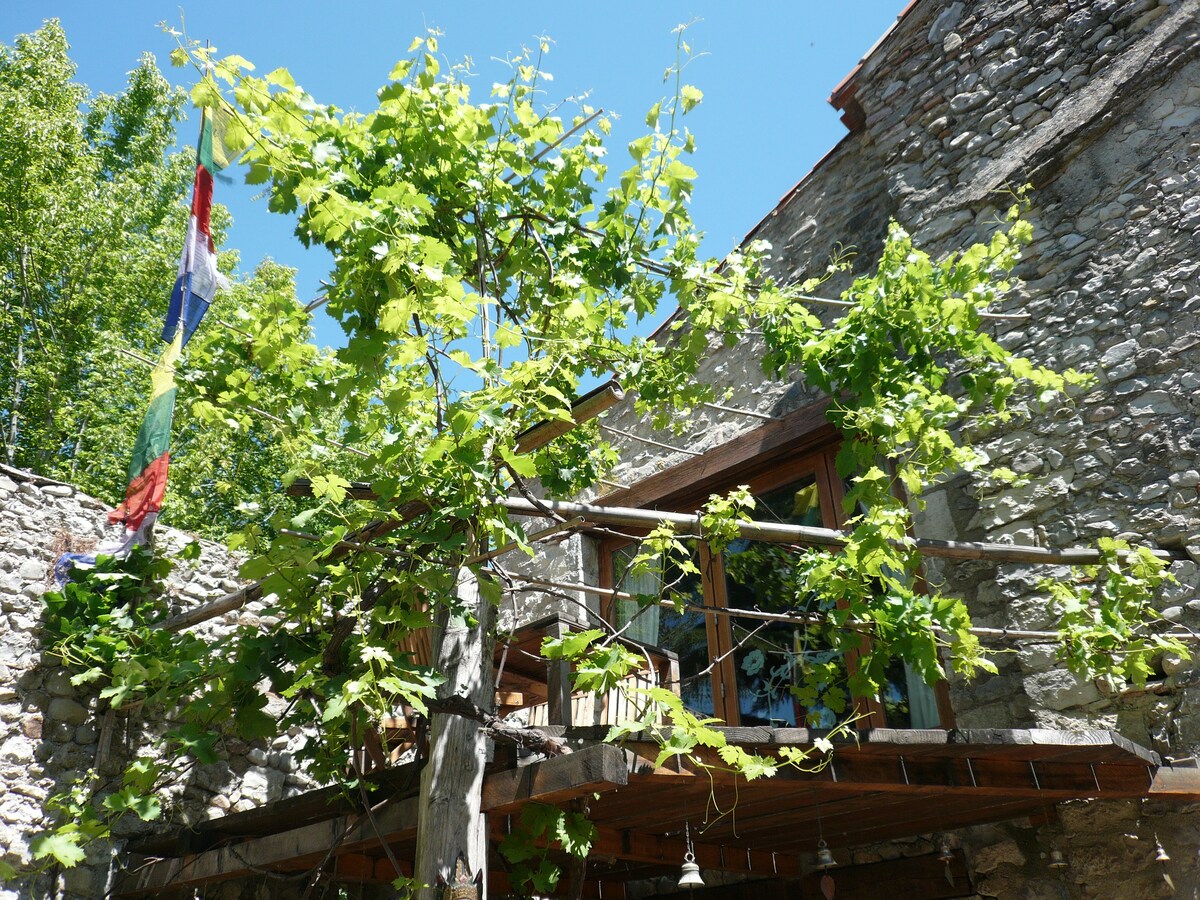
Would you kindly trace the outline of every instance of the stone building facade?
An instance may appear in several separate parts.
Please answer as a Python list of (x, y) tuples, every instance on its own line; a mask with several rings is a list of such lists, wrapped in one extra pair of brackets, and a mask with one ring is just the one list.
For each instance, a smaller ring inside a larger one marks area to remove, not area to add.
[[(872, 266), (891, 217), (934, 254), (956, 250), (990, 234), (1010, 200), (1007, 190), (1029, 182), (1035, 239), (1017, 273), (1024, 279), (1001, 309), (1027, 317), (996, 324), (1001, 341), (1045, 365), (1090, 370), (1098, 379), (1090, 390), (983, 438), (992, 460), (1030, 477), (1026, 486), (980, 496), (964, 478), (933, 491), (919, 526), (921, 536), (1066, 547), (1108, 535), (1185, 551), (1200, 561), (1200, 318), (1200, 0), (915, 0), (831, 98), (849, 127), (848, 135), (746, 237), (772, 244), (771, 267), (782, 281), (799, 281), (822, 270), (838, 247), (853, 246), (864, 269)], [(19, 863), (45, 797), (92, 764), (104, 743), (136, 747), (136, 736), (108, 735), (37, 642), (37, 601), (64, 536), (96, 536), (101, 506), (58, 483), (10, 472), (0, 479), (0, 772), (7, 790), (0, 800), (0, 853)], [(957, 830), (951, 837), (964, 854), (975, 898), (1078, 898), (1194, 896), (1200, 891), (1200, 830), (1189, 807), (1151, 800), (1065, 803), (1053, 821), (1018, 820)], [(1046, 643), (1019, 642), (999, 658), (999, 675), (951, 683), (948, 698), (957, 728), (1110, 728), (1174, 761), (1200, 755), (1200, 671), (1193, 662), (1164, 657), (1146, 690), (1082, 681), (1064, 672)], [(1037, 567), (931, 563), (927, 575), (968, 600), (978, 625), (1038, 630), (1051, 625), (1038, 581), (1056, 572)], [(228, 762), (190, 780), (184, 794), (189, 816), (214, 816), (304, 789), (288, 755), (299, 735), (276, 747), (232, 747)], [(632, 487), (759, 428), (754, 418), (710, 408), (698, 410), (683, 438), (654, 435), (628, 405), (611, 411), (605, 424), (688, 448), (686, 454), (618, 436), (623, 458), (612, 480)], [(714, 347), (701, 375), (730, 392), (723, 406), (778, 418), (816, 399), (802, 384), (765, 380), (752, 337), (732, 350)], [(563, 582), (603, 582), (605, 557), (588, 537), (563, 543), (542, 574)], [(195, 603), (233, 587), (234, 566), (218, 547), (204, 546), (203, 563), (172, 588)], [(1159, 598), (1163, 617), (1200, 630), (1197, 562), (1182, 560), (1172, 567), (1179, 581)], [(63, 884), (38, 883), (0, 896), (102, 896), (111, 860), (97, 856)], [(842, 866), (930, 854), (931, 835), (838, 851)], [(1050, 868), (1051, 853), (1063, 853), (1067, 867)], [(1155, 860), (1159, 843), (1171, 861)]]
[[(1179, 550), (1200, 561), (1200, 398), (1200, 44), (1200, 4), (1183, 0), (915, 1), (830, 98), (850, 132), (746, 237), (770, 242), (772, 274), (788, 283), (819, 274), (837, 249), (852, 246), (863, 269), (874, 267), (889, 219), (896, 219), (934, 256), (952, 252), (991, 235), (1017, 187), (1029, 183), (1034, 241), (1016, 272), (1023, 281), (998, 310), (1027, 316), (995, 324), (1000, 342), (1049, 367), (1082, 369), (1097, 376), (1093, 388), (981, 439), (992, 461), (1030, 477), (1025, 486), (979, 495), (964, 477), (931, 492), (917, 530), (920, 536), (1061, 547), (1087, 545), (1104, 535)], [(963, 830), (953, 836), (967, 852), (977, 896), (1007, 898), (1192, 896), (1200, 889), (1199, 832), (1189, 808), (1149, 802), (1063, 804), (1055, 823), (1014, 822)], [(1024, 642), (998, 657), (1000, 674), (950, 685), (954, 722), (959, 728), (1111, 728), (1172, 760), (1200, 754), (1200, 673), (1195, 662), (1166, 657), (1145, 689), (1079, 680), (1056, 662), (1052, 644)], [(948, 593), (967, 598), (977, 625), (1033, 630), (1053, 627), (1039, 580), (1064, 573), (1045, 567), (930, 562), (927, 574)], [(765, 380), (752, 337), (731, 351), (714, 345), (703, 375), (731, 393), (723, 406), (781, 417), (816, 399), (802, 384)], [(698, 410), (683, 438), (657, 438), (694, 452), (712, 450), (757, 427), (755, 420), (711, 408)], [(616, 437), (624, 448), (614, 480), (632, 486), (672, 466), (685, 469), (691, 455)], [(1161, 593), (1160, 612), (1169, 620), (1200, 629), (1197, 562), (1184, 559), (1171, 567), (1180, 582)], [(853, 849), (854, 863), (931, 852), (928, 839)], [(629, 406), (610, 415), (607, 424), (651, 437)], [(1065, 854), (1067, 869), (1047, 868), (1052, 849)], [(846, 280), (823, 286), (825, 296), (837, 296)], [(1157, 838), (1172, 860), (1155, 863)]]

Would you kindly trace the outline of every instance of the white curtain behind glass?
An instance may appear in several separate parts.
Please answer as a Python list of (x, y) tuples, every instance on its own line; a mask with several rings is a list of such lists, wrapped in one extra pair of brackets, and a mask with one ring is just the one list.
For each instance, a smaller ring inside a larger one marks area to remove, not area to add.
[(908, 692), (911, 728), (926, 728), (935, 729), (940, 727), (940, 717), (938, 711), (935, 691), (906, 662), (904, 666)]
[[(614, 623), (618, 629), (626, 628), (622, 633), (625, 638), (656, 647), (659, 641), (660, 607), (656, 604), (641, 609), (635, 601), (616, 599), (614, 605)], [(661, 572), (653, 571), (638, 575), (625, 570), (638, 551), (637, 545), (630, 545), (613, 552), (614, 581), (621, 579), (617, 587), (623, 593), (648, 595), (657, 598), (662, 588)]]

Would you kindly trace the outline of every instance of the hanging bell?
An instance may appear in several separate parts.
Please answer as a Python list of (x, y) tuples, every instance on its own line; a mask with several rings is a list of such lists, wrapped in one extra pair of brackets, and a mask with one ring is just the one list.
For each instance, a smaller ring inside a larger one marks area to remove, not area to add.
[(940, 833), (937, 837), (937, 860), (944, 863), (944, 877), (950, 887), (954, 887), (954, 873), (952, 867), (955, 858), (949, 835), (945, 833)]
[(818, 848), (816, 856), (816, 868), (820, 870), (826, 870), (837, 866), (837, 862), (834, 858), (832, 852), (823, 838), (818, 842)]
[(1048, 867), (1051, 869), (1064, 869), (1068, 867), (1068, 863), (1062, 851), (1055, 847), (1050, 850), (1049, 854)]
[(1170, 862), (1171, 858), (1161, 843), (1156, 836), (1156, 850), (1155, 861), (1162, 864)]
[(938, 836), (937, 845), (937, 860), (948, 864), (954, 860), (954, 855), (949, 835), (943, 833)]
[(684, 861), (681, 868), (681, 876), (677, 884), (678, 888), (692, 890), (699, 887), (704, 887), (704, 882), (700, 874), (699, 866), (696, 864), (694, 855), (690, 851), (685, 854)]

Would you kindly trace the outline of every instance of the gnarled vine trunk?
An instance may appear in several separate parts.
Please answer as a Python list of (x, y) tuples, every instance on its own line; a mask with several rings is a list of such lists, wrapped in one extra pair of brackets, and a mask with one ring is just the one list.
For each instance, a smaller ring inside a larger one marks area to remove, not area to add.
[[(420, 900), (440, 900), (443, 890), (438, 881), (448, 885), (454, 880), (456, 863), (461, 858), (470, 877), (478, 879), (480, 898), (486, 896), (487, 856), (487, 828), (481, 808), (482, 783), (487, 754), (487, 739), (476, 721), (458, 715), (434, 712), (431, 716), (429, 759), (421, 774), (421, 799), (415, 873), (418, 883), (427, 886), (418, 893)], [(494, 694), (494, 673), (493, 669), (495, 606), (481, 595), (478, 575), (464, 567), (458, 575), (457, 596), (461, 608), (455, 614), (445, 613), (435, 653), (436, 665), (446, 679), (438, 691), (439, 698), (459, 695), (486, 709), (492, 709)]]

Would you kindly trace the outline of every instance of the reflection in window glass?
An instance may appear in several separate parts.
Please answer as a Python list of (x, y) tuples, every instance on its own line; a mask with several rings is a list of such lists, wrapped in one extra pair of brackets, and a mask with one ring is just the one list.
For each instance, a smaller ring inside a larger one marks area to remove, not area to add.
[[(789, 726), (801, 724), (832, 728), (838, 718), (832, 710), (819, 706), (807, 708), (797, 702), (791, 689), (807, 668), (835, 661), (837, 653), (816, 640), (805, 626), (734, 617), (731, 622), (739, 708), (743, 725)], [(796, 579), (792, 562), (793, 551), (771, 544), (738, 540), (729, 545), (724, 555), (728, 604), (731, 608), (775, 612), (816, 612), (815, 599), (805, 597)], [(811, 527), (823, 525), (816, 481), (810, 476), (756, 497), (755, 518)]]
[[(736, 615), (729, 618), (733, 650), (734, 685), (724, 684), (725, 691), (735, 690), (741, 725), (834, 727), (843, 715), (819, 703), (801, 703), (794, 688), (817, 668), (820, 694), (831, 690), (849, 697), (846, 670), (837, 652), (813, 628), (801, 624), (770, 622)], [(795, 550), (778, 545), (739, 539), (729, 544), (722, 557), (725, 572), (723, 596), (719, 585), (713, 585), (716, 602), (733, 609), (804, 614), (824, 612), (815, 597), (805, 592), (794, 567)], [(704, 615), (692, 609), (681, 613), (655, 605), (643, 608), (631, 601), (615, 600), (612, 619), (629, 639), (674, 651), (679, 657), (682, 699), (688, 708), (701, 715), (715, 715), (712, 681), (708, 673), (717, 650), (710, 646)], [(899, 660), (888, 669), (880, 697), (888, 727), (936, 728), (940, 724), (934, 691)], [(755, 519), (804, 526), (831, 526), (822, 517), (817, 478), (811, 474), (780, 487), (756, 495)], [(659, 596), (666, 580), (667, 596), (680, 596), (686, 605), (703, 605), (702, 575), (681, 576), (677, 569), (635, 576), (625, 571), (638, 550), (634, 543), (613, 551), (613, 583), (621, 592)]]
[[(681, 679), (680, 694), (686, 707), (692, 711), (707, 716), (713, 716), (715, 711), (711, 679), (706, 671), (709, 665), (709, 657), (705, 621), (702, 613), (688, 610), (681, 615), (665, 608), (662, 617), (659, 646), (678, 653)], [(696, 588), (696, 601), (700, 602), (698, 578)]]
[[(712, 717), (715, 711), (711, 680), (706, 671), (710, 664), (706, 626), (703, 613), (693, 610), (678, 613), (668, 607), (653, 605), (641, 609), (634, 601), (618, 599), (614, 601), (614, 623), (627, 638), (674, 652), (679, 656), (680, 694), (686, 706), (694, 712)], [(635, 576), (626, 570), (638, 550), (636, 544), (620, 548), (613, 553), (613, 582), (621, 592), (657, 596), (662, 588), (658, 572)], [(679, 598), (684, 605), (703, 605), (702, 578), (697, 574), (683, 575), (673, 566), (664, 573), (668, 592), (667, 599)]]
[(902, 660), (893, 660), (886, 673), (886, 679), (881, 694), (881, 701), (884, 709), (887, 726), (895, 728), (912, 728), (912, 711), (910, 707), (907, 685), (907, 668)]

